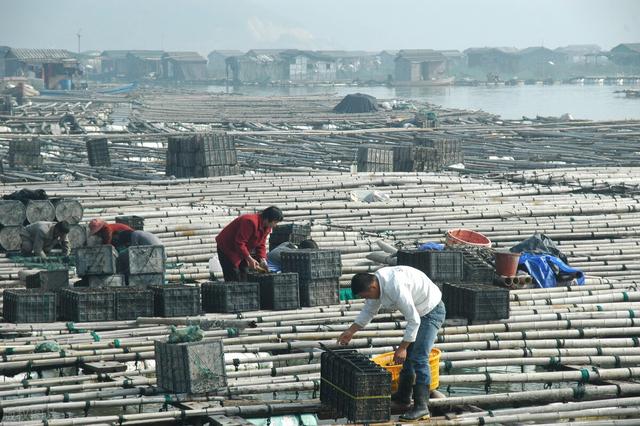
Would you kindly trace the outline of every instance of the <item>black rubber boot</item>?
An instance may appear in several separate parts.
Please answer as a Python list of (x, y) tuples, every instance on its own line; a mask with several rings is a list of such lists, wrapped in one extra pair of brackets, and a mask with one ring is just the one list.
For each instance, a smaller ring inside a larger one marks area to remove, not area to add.
[(391, 401), (399, 405), (405, 406), (408, 408), (411, 404), (414, 383), (415, 381), (415, 374), (400, 374), (399, 379), (397, 391), (391, 395)]
[(414, 404), (411, 410), (400, 416), (400, 420), (411, 421), (415, 421), (426, 420), (430, 418), (430, 413), (428, 408), (429, 394), (428, 384), (422, 384), (420, 385), (415, 385), (413, 389), (413, 398)]

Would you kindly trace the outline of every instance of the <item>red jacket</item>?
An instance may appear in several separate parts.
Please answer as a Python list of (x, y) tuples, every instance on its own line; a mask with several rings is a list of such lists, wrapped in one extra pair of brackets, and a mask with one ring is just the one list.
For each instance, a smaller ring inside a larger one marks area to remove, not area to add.
[(253, 251), (259, 259), (266, 259), (267, 254), (266, 247), (266, 240), (272, 228), (264, 228), (264, 222), (259, 214), (246, 214), (238, 217), (231, 222), (220, 232), (216, 238), (217, 246), (233, 264), (237, 268), (241, 261), (249, 257)]
[(129, 231), (133, 231), (133, 229), (127, 225), (122, 223), (114, 223), (112, 224), (108, 224), (103, 227), (99, 232), (99, 234), (102, 238), (103, 244), (111, 244), (112, 240), (113, 234), (117, 232), (126, 230)]

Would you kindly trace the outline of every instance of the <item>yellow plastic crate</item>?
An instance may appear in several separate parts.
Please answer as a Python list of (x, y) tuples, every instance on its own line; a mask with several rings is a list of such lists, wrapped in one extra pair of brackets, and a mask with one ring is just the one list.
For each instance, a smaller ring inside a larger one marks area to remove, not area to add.
[[(399, 376), (403, 365), (393, 364), (394, 352), (388, 352), (372, 357), (372, 361), (384, 368), (392, 374), (392, 392), (397, 391)], [(429, 364), (431, 375), (430, 390), (436, 390), (439, 386), (439, 367), (441, 351), (436, 348), (432, 348), (429, 358)]]

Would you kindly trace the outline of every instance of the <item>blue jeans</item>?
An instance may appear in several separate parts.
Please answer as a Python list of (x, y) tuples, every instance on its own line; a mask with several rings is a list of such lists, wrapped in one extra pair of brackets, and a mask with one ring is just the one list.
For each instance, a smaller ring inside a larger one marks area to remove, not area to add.
[(432, 311), (422, 316), (416, 339), (407, 349), (407, 356), (400, 374), (405, 375), (416, 375), (415, 385), (419, 385), (430, 384), (431, 376), (429, 365), (429, 356), (435, 342), (439, 328), (445, 320), (446, 310), (443, 302), (440, 302)]

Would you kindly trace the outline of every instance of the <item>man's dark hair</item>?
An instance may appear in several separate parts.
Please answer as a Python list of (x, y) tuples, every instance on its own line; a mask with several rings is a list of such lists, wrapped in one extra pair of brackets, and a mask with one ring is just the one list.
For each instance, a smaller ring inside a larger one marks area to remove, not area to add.
[(54, 226), (54, 231), (61, 235), (65, 235), (69, 233), (70, 229), (70, 224), (66, 221), (59, 221), (61, 222), (57, 222)]
[(318, 249), (319, 247), (317, 243), (313, 240), (311, 239), (307, 239), (302, 241), (301, 241), (298, 246), (299, 249)]
[(368, 290), (373, 282), (376, 280), (375, 275), (367, 273), (357, 273), (352, 277), (351, 284), (351, 289), (354, 296)]
[(283, 214), (281, 210), (277, 207), (273, 206), (270, 206), (262, 211), (260, 214), (263, 220), (270, 221), (275, 221), (279, 222), (283, 220)]

